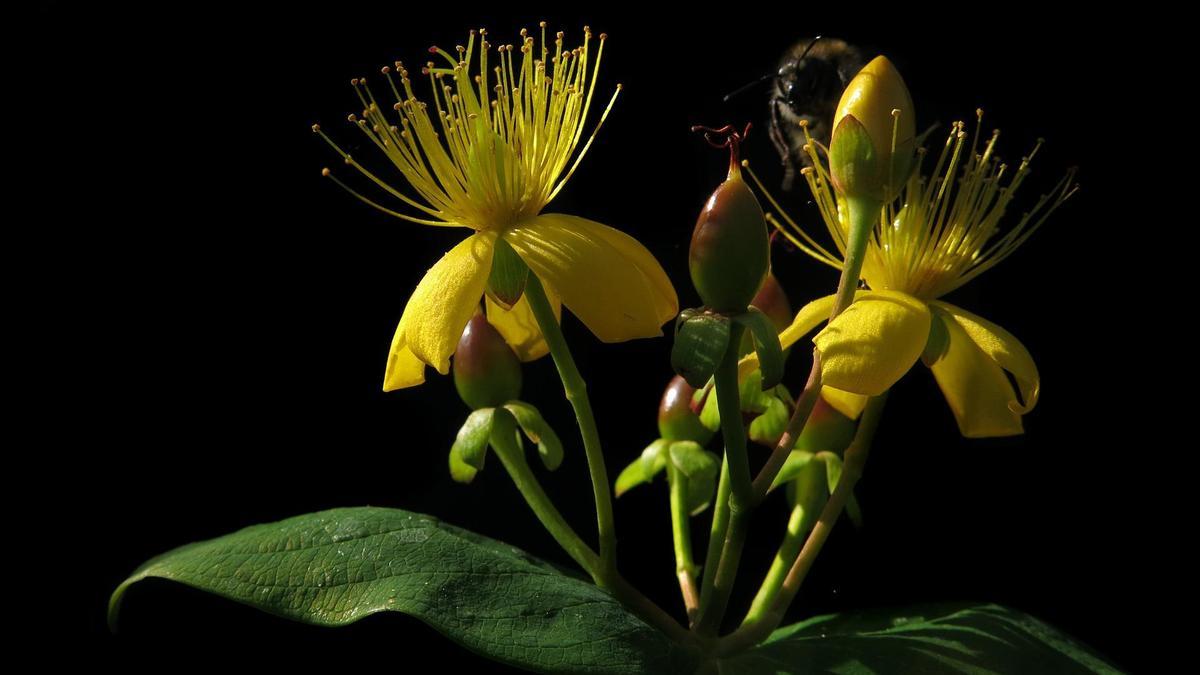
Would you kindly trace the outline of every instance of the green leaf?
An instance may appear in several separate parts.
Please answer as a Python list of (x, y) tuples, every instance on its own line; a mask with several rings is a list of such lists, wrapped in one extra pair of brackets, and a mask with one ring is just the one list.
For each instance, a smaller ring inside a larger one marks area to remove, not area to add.
[(697, 443), (690, 441), (679, 441), (671, 444), (669, 452), (671, 462), (677, 467), (686, 481), (688, 510), (691, 515), (695, 515), (705, 510), (714, 497), (719, 468), (719, 460), (714, 454), (705, 450)]
[(630, 489), (638, 485), (650, 482), (654, 476), (665, 468), (667, 459), (666, 452), (670, 442), (663, 439), (657, 439), (644, 449), (640, 456), (624, 469), (618, 477), (615, 486), (615, 496), (619, 497)]
[(878, 673), (919, 673), (929, 675), (953, 674), (1018, 673), (1024, 675), (1120, 672), (1096, 653), (1048, 625), (1024, 613), (996, 605), (948, 604), (816, 617), (775, 631), (763, 644), (721, 662), (721, 675), (838, 673), (844, 675), (868, 675)]
[(533, 405), (520, 401), (512, 401), (502, 406), (513, 415), (521, 429), (530, 440), (535, 443), (542, 461), (546, 468), (552, 471), (558, 468), (562, 461), (564, 453), (561, 441), (556, 434), (537, 409)]
[(758, 356), (761, 375), (760, 390), (769, 389), (779, 384), (783, 377), (785, 361), (777, 330), (771, 320), (760, 310), (752, 306), (743, 313), (735, 317), (736, 321), (748, 329), (754, 340), (756, 352)]
[(697, 312), (693, 310), (686, 310), (680, 314), (676, 324), (675, 338), (671, 354), (672, 368), (692, 386), (698, 388), (703, 387), (714, 373), (728, 346), (730, 331), (729, 319), (721, 315)]
[(110, 622), (115, 622), (123, 596), (131, 585), (150, 577), (169, 579), (290, 619), (322, 626), (343, 626), (380, 611), (398, 611), (415, 617), (472, 651), (513, 666), (546, 673), (574, 672), (619, 674), (692, 672), (687, 656), (664, 635), (623, 608), (614, 598), (590, 583), (559, 573), (554, 567), (510, 546), (445, 524), (432, 517), (394, 509), (364, 507), (336, 509), (252, 527), (215, 539), (185, 546), (148, 561), (115, 590), (110, 603)]

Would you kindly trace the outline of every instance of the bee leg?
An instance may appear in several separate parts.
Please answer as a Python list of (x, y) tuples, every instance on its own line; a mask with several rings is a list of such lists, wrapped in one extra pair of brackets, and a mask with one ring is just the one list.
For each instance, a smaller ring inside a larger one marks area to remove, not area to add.
[(781, 163), (784, 168), (784, 173), (782, 189), (790, 192), (794, 181), (795, 167), (791, 156), (789, 143), (782, 130), (783, 123), (779, 111), (779, 101), (773, 99), (770, 106), (771, 112), (771, 118), (769, 128), (769, 137), (781, 158)]

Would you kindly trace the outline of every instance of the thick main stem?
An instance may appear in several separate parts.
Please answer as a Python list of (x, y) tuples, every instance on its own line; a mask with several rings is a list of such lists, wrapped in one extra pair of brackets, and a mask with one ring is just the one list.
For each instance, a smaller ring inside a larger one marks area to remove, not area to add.
[(673, 540), (676, 563), (676, 572), (682, 597), (690, 624), (695, 621), (699, 605), (699, 593), (696, 583), (696, 570), (693, 558), (688, 505), (687, 504), (687, 477), (669, 460), (667, 466), (670, 489), (670, 498)]
[[(714, 380), (725, 450), (721, 483), (726, 485), (727, 497), (715, 505), (713, 539), (710, 543), (708, 566), (713, 564), (714, 543), (721, 544), (714, 574), (706, 570), (705, 579), (710, 584), (703, 589), (699, 616), (696, 623), (696, 630), (703, 635), (714, 635), (719, 629), (735, 579), (746, 534), (746, 526), (751, 509), (752, 484), (746, 446), (746, 433), (742, 417), (737, 370), (738, 354), (744, 328), (735, 322), (731, 328), (727, 349), (714, 375)], [(727, 523), (723, 533), (717, 539), (716, 523), (721, 520)], [(722, 497), (719, 485), (718, 498)]]
[(596, 506), (600, 554), (600, 567), (597, 572), (597, 583), (607, 587), (616, 577), (616, 537), (611, 492), (598, 432), (585, 383), (576, 365), (540, 280), (530, 271), (524, 292), (539, 327), (546, 341), (564, 387), (566, 397), (575, 411), (589, 468)]
[(875, 431), (878, 425), (886, 398), (886, 394), (870, 399), (864, 411), (854, 438), (845, 452), (841, 477), (820, 516), (779, 588), (777, 596), (765, 603), (767, 608), (754, 616), (749, 616), (736, 631), (722, 640), (718, 648), (720, 654), (733, 653), (749, 647), (766, 638), (778, 626), (834, 527), (861, 476)]

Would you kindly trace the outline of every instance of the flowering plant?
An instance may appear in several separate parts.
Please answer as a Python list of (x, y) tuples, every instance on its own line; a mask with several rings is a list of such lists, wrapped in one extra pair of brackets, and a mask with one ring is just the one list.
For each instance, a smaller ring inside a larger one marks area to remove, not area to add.
[[(843, 92), (827, 139), (808, 139), (805, 178), (837, 254), (789, 217), (740, 155), (748, 127), (696, 128), (710, 144), (729, 151), (729, 173), (702, 208), (690, 240), (688, 271), (704, 306), (680, 310), (672, 282), (649, 251), (626, 233), (579, 216), (543, 212), (573, 175), (618, 97), (619, 86), (585, 140), (605, 39), (584, 28), (582, 45), (571, 50), (561, 32), (548, 39), (544, 23), (538, 37), (522, 31), (519, 45), (491, 45), (482, 29), (453, 51), (436, 49), (421, 71), (432, 95), (423, 101), (403, 64), (381, 69), (394, 103), (384, 106), (363, 77), (352, 81), (363, 111), (348, 120), (396, 169), (402, 188), (367, 168), (317, 125), (313, 127), (353, 171), (396, 203), (386, 206), (327, 168), (322, 173), (369, 206), (414, 224), (470, 230), (426, 274), (407, 300), (383, 373), (384, 391), (420, 386), (427, 366), (452, 377), (467, 413), (447, 454), (453, 479), (470, 484), (494, 454), (546, 531), (588, 576), (584, 580), (510, 547), (420, 514), (394, 509), (349, 508), (304, 515), (179, 548), (147, 562), (115, 590), (109, 607), (114, 627), (126, 588), (150, 576), (171, 579), (299, 621), (334, 627), (385, 610), (416, 616), (466, 647), (501, 662), (541, 672), (1113, 672), (1104, 659), (1028, 615), (997, 605), (953, 605), (810, 619), (780, 627), (839, 517), (861, 518), (855, 492), (891, 387), (920, 359), (930, 367), (965, 437), (1019, 434), (1041, 388), (1037, 368), (1025, 347), (1003, 328), (939, 299), (1012, 254), (1074, 190), (1072, 173), (1011, 226), (1006, 214), (1034, 153), (1013, 171), (994, 158), (995, 135), (982, 146), (956, 122), (931, 172), (926, 170), (909, 89), (892, 63), (882, 56), (864, 66)], [(564, 306), (604, 343), (655, 337), (674, 319), (671, 364), (677, 373), (660, 401), (658, 437), (612, 481), (587, 388), (561, 328)], [(682, 612), (676, 615), (655, 604), (620, 573), (612, 499), (652, 484), (665, 475)], [(570, 445), (538, 409), (522, 399), (522, 362), (552, 357), (575, 417), (595, 503), (597, 540), (589, 542), (559, 510), (525, 455), (528, 440), (549, 472), (573, 456)], [(778, 552), (741, 620), (729, 614), (731, 594), (756, 508), (778, 494), (791, 506)], [(794, 312), (770, 268), (770, 229), (841, 274), (837, 287)], [(794, 397), (785, 381), (785, 362), (801, 339), (825, 323), (812, 340), (810, 375)], [(711, 513), (703, 556), (694, 553), (692, 519)], [(750, 442), (769, 447), (768, 459), (752, 467)]]

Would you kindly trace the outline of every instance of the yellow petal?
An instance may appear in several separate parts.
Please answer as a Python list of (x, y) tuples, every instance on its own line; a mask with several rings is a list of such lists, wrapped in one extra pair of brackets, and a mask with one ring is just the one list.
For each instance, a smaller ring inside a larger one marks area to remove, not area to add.
[(425, 365), (421, 360), (417, 358), (404, 342), (402, 332), (398, 326), (394, 336), (385, 373), (385, 378), (383, 388), (384, 392), (415, 386), (421, 384), (425, 381), (424, 373)]
[[(511, 310), (506, 310), (485, 295), (487, 319), (498, 331), (522, 361), (531, 361), (546, 355), (549, 350), (526, 298), (523, 294)], [(551, 289), (547, 289), (547, 295), (556, 317), (561, 319), (561, 302)]]
[(999, 366), (980, 349), (960, 324), (940, 307), (934, 307), (934, 320), (943, 322), (947, 335), (947, 349), (930, 367), (957, 421), (960, 431), (965, 437), (976, 438), (1014, 435), (1023, 433), (1021, 416), (1008, 405), (1015, 395), (1011, 385)]
[(389, 370), (394, 362), (399, 366), (407, 363), (407, 357), (396, 352), (397, 348), (410, 350), (413, 356), (444, 374), (449, 373), (449, 359), (455, 350), (464, 328), (477, 309), (489, 276), (496, 235), (495, 231), (483, 231), (472, 235), (447, 252), (424, 276), (407, 303), (393, 343), (393, 355), (389, 360)]
[(947, 303), (935, 301), (933, 304), (952, 316), (957, 323), (982, 351), (1002, 368), (1012, 374), (1020, 388), (1023, 404), (1015, 398), (1009, 402), (1009, 406), (1013, 411), (1023, 415), (1035, 407), (1040, 391), (1040, 378), (1036, 365), (1028, 351), (1014, 336), (1001, 327), (978, 316)]
[(578, 217), (560, 214), (544, 214), (510, 228), (504, 236), (531, 269), (598, 338), (606, 342), (618, 342), (636, 338), (660, 336), (663, 324), (675, 316), (678, 310), (676, 295), (660, 265), (649, 252), (634, 239), (604, 225)]
[(815, 337), (814, 341), (821, 354), (823, 384), (868, 397), (881, 395), (912, 367), (924, 349), (930, 330), (930, 312), (927, 304), (909, 295), (893, 291), (859, 292), (854, 302)]
[(813, 330), (817, 326), (828, 319), (833, 307), (835, 296), (830, 295), (815, 300), (807, 304), (798, 311), (790, 326), (781, 331), (779, 335), (781, 346), (786, 349)]
[(822, 386), (821, 396), (829, 405), (843, 415), (853, 420), (859, 417), (867, 404), (869, 397), (856, 394), (827, 386)]

